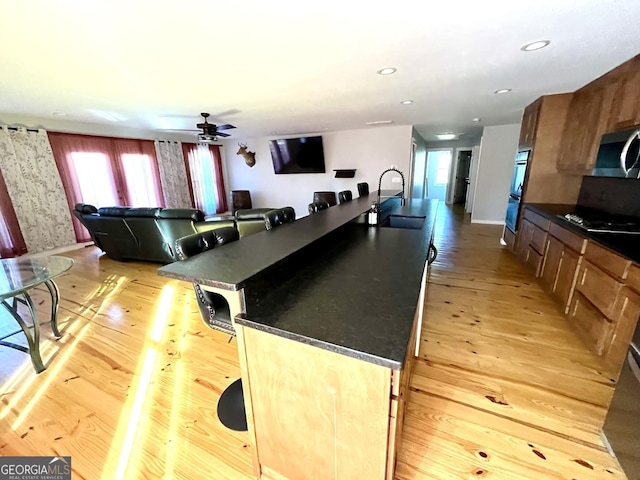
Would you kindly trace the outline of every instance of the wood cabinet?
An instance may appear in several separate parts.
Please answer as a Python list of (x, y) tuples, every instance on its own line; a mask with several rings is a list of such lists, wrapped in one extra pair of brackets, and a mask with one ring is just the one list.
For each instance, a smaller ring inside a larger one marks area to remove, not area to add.
[(397, 451), (401, 436), (413, 362), (416, 349), (421, 312), (417, 308), (403, 368), (396, 370), (262, 331), (236, 324), (240, 364), (249, 435), (253, 448), (254, 476), (264, 480), (291, 480), (307, 478), (324, 479), (329, 471), (331, 478), (348, 480), (358, 478), (389, 480), (394, 478)]
[(639, 55), (573, 93), (571, 102), (563, 131), (563, 137), (560, 152), (557, 158), (557, 168), (559, 172), (574, 174), (585, 174), (591, 171), (594, 166), (601, 136), (605, 133), (640, 125), (640, 55)]
[(578, 242), (575, 234), (555, 224), (551, 224), (547, 238), (541, 276), (543, 287), (551, 294), (566, 314), (568, 310), (576, 282), (578, 271), (585, 248), (586, 240)]
[(530, 203), (553, 203), (576, 204), (581, 184), (581, 177), (572, 175), (565, 175), (558, 172), (557, 167), (557, 158), (561, 149), (563, 130), (569, 110), (573, 94), (568, 93), (543, 96), (525, 109), (520, 137), (520, 149), (527, 148), (531, 149), (522, 195), (523, 201)]
[(580, 90), (574, 93), (569, 112), (563, 133), (563, 141), (557, 166), (559, 171), (571, 173), (585, 174), (591, 171), (594, 165), (601, 135), (605, 132), (600, 128), (603, 103), (605, 96), (605, 90), (601, 88), (593, 90)]
[(609, 82), (609, 89), (611, 90), (612, 100), (611, 109), (607, 124), (607, 131), (614, 131), (623, 130), (640, 124), (640, 56), (637, 56), (622, 66), (619, 77)]
[[(573, 231), (569, 230), (525, 207), (521, 229), (516, 240), (519, 259), (531, 268), (540, 279), (543, 288), (553, 297), (587, 345), (603, 362), (603, 367), (615, 379), (618, 375), (640, 315), (640, 266)], [(544, 248), (540, 249), (539, 245), (544, 239)]]
[(537, 126), (541, 103), (541, 98), (524, 109), (521, 130), (519, 140), (519, 149), (530, 148), (533, 146), (535, 139)]

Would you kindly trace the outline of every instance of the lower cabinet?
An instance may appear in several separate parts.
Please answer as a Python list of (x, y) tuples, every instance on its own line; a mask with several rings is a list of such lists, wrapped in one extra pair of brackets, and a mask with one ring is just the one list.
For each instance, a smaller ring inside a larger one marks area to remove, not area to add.
[(605, 369), (614, 379), (618, 376), (640, 314), (640, 266), (586, 238), (553, 222), (547, 223), (548, 229), (544, 230), (545, 225), (540, 219), (540, 215), (529, 210), (525, 208), (521, 227), (516, 240), (516, 255), (538, 276), (543, 287), (557, 302), (592, 352), (602, 359)]

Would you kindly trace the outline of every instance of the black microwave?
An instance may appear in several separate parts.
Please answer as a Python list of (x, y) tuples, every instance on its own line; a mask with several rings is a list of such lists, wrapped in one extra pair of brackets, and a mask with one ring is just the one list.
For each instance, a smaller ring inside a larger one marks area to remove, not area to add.
[(600, 145), (596, 159), (595, 166), (591, 174), (593, 176), (619, 177), (626, 178), (640, 178), (640, 128), (637, 128), (628, 130), (604, 134), (601, 139)]

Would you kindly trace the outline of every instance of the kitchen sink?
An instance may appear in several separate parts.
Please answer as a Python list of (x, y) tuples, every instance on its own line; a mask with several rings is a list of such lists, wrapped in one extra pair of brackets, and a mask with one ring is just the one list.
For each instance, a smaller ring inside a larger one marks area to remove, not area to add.
[(425, 216), (417, 216), (395, 215), (388, 215), (378, 226), (385, 227), (393, 228), (414, 229), (421, 229), (423, 225), (425, 220)]

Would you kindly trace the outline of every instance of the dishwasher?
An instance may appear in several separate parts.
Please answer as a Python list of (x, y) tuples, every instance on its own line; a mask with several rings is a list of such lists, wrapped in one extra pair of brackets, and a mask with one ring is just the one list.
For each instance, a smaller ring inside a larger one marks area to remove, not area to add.
[(603, 428), (603, 432), (609, 445), (629, 480), (640, 480), (640, 324), (639, 324), (629, 348), (612, 400)]

